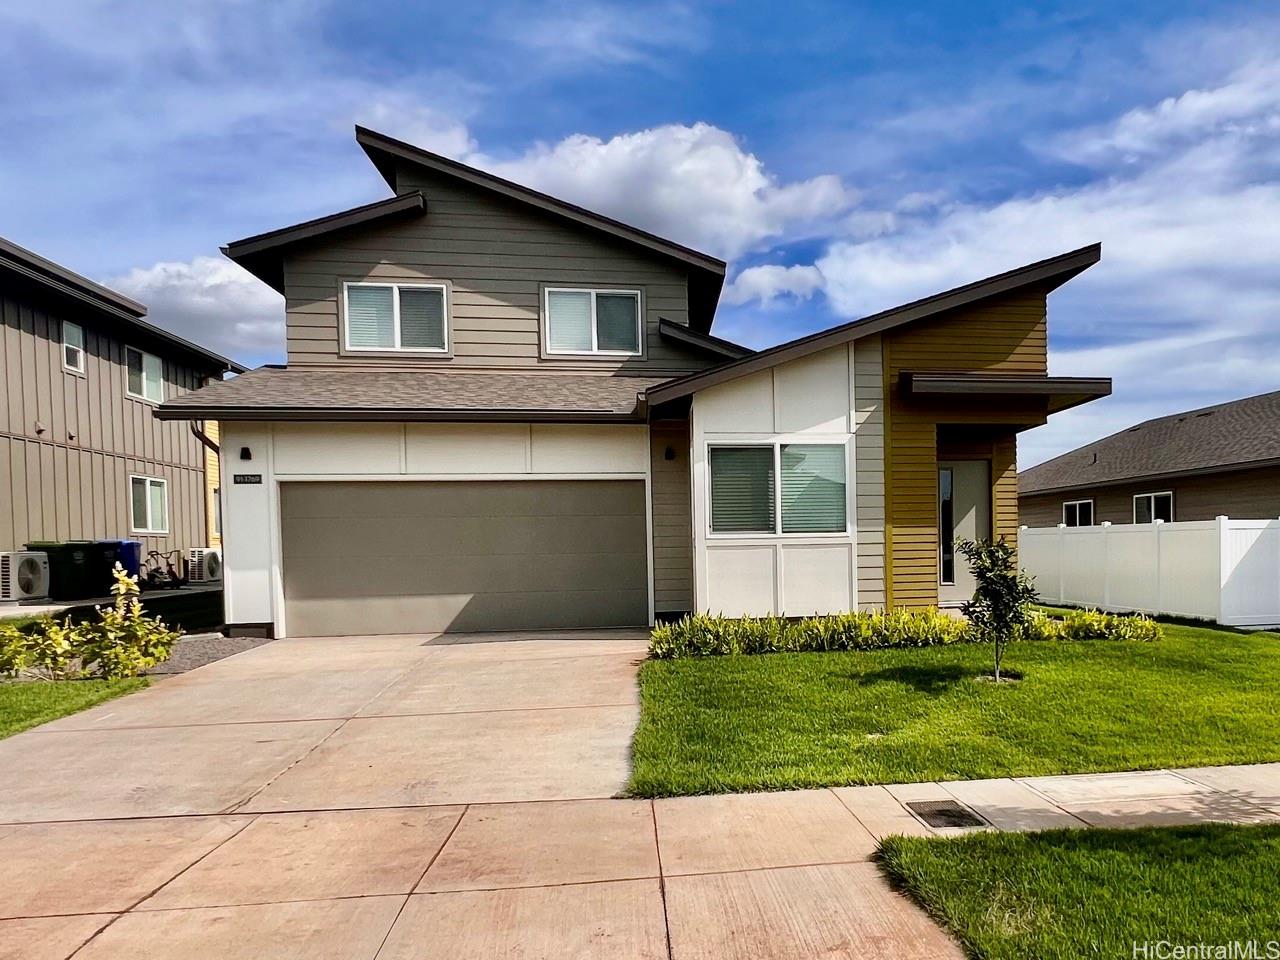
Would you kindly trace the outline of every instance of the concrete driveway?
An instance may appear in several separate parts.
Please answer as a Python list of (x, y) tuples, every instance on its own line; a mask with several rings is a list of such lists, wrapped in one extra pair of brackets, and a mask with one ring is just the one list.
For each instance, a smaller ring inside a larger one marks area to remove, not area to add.
[(837, 790), (643, 802), (613, 799), (628, 778), (628, 750), (638, 713), (635, 672), (646, 647), (642, 633), (480, 638), (378, 637), (279, 641), (159, 683), (153, 688), (0, 742), (0, 958), (300, 958), (577, 958), (960, 957), (958, 949), (917, 910), (886, 888), (870, 861), (876, 838)]

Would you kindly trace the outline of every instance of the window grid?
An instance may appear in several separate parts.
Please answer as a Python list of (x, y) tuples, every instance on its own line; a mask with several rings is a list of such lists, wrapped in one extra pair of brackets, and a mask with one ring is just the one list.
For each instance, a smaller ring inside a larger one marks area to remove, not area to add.
[[(643, 335), (642, 300), (640, 290), (558, 287), (546, 287), (543, 298), (545, 353), (555, 356), (641, 356), (643, 352)], [(550, 296), (555, 293), (577, 293), (590, 295), (590, 322), (591, 346), (590, 350), (556, 349), (552, 347)], [(635, 303), (635, 326), (636, 348), (632, 350), (608, 350), (599, 348), (599, 326), (598, 299), (601, 295), (633, 298)]]
[[(438, 354), (448, 354), (450, 341), (449, 318), (449, 294), (446, 284), (362, 282), (344, 282), (344, 342), (346, 350), (353, 352), (390, 352)], [(351, 344), (351, 334), (349, 290), (354, 287), (363, 287), (389, 289), (392, 293), (391, 299), (392, 313), (392, 345), (359, 346)], [(401, 290), (431, 290), (440, 292), (442, 317), (441, 325), (442, 345), (438, 347), (403, 346), (401, 323)]]

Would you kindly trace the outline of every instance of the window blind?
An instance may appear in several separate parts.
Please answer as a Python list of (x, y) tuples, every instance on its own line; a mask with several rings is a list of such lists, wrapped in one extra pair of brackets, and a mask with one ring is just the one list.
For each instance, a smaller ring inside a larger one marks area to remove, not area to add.
[(400, 288), (400, 346), (406, 349), (445, 349), (444, 292), (438, 289), (424, 289)]
[(149, 506), (147, 479), (134, 477), (131, 482), (131, 489), (132, 525), (134, 529), (141, 530), (150, 529), (148, 518)]
[(773, 447), (713, 447), (708, 451), (711, 482), (711, 530), (716, 533), (737, 532), (774, 533), (775, 492)]
[(149, 515), (149, 529), (158, 530), (168, 530), (167, 518), (166, 485), (160, 481), (149, 481), (150, 508)]
[(782, 445), (780, 454), (782, 481), (782, 528), (784, 533), (844, 532), (846, 528), (845, 449), (842, 445)]
[(639, 353), (638, 330), (638, 298), (630, 294), (609, 294), (601, 293), (596, 295), (597, 347), (603, 351), (623, 351), (631, 353)]
[(550, 291), (547, 295), (548, 317), (548, 348), (553, 351), (592, 351), (592, 320), (591, 293), (579, 291)]
[(142, 366), (144, 383), (144, 390), (143, 394), (146, 398), (155, 402), (161, 402), (163, 398), (163, 385), (162, 362), (158, 357), (148, 354), (143, 354)]
[(347, 345), (354, 348), (394, 348), (394, 319), (392, 298), (394, 291), (391, 286), (347, 286)]

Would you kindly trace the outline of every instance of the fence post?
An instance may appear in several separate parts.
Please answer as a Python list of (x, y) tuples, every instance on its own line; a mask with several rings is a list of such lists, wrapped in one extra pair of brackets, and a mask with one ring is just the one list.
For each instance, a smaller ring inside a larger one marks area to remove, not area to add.
[(1158, 614), (1164, 612), (1161, 552), (1161, 529), (1164, 521), (1157, 518), (1153, 520), (1154, 530), (1155, 558), (1155, 576), (1156, 598), (1155, 609), (1150, 612)]
[(1103, 609), (1110, 609), (1110, 585), (1111, 581), (1110, 570), (1109, 541), (1109, 529), (1112, 525), (1110, 521), (1104, 521), (1100, 524), (1103, 529), (1101, 535), (1102, 541), (1103, 596), (1102, 605)]
[(1064, 559), (1065, 553), (1065, 533), (1066, 527), (1065, 523), (1058, 523), (1057, 528), (1058, 582), (1057, 589), (1057, 603), (1066, 603), (1064, 594), (1065, 586), (1065, 563)]
[(1220, 623), (1226, 623), (1227, 612), (1224, 608), (1224, 589), (1227, 582), (1229, 572), (1226, 567), (1227, 561), (1227, 552), (1228, 516), (1220, 515), (1214, 518), (1217, 526), (1218, 581), (1217, 586), (1217, 608), (1215, 620)]

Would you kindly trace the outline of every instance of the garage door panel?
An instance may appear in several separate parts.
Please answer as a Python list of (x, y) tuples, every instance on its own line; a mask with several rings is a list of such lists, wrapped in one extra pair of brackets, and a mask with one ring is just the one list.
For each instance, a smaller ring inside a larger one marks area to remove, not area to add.
[(644, 487), (639, 481), (398, 481), (289, 483), (282, 486), (283, 573), (288, 631), (291, 635), (356, 634), (640, 625), (648, 620), (647, 562)]

